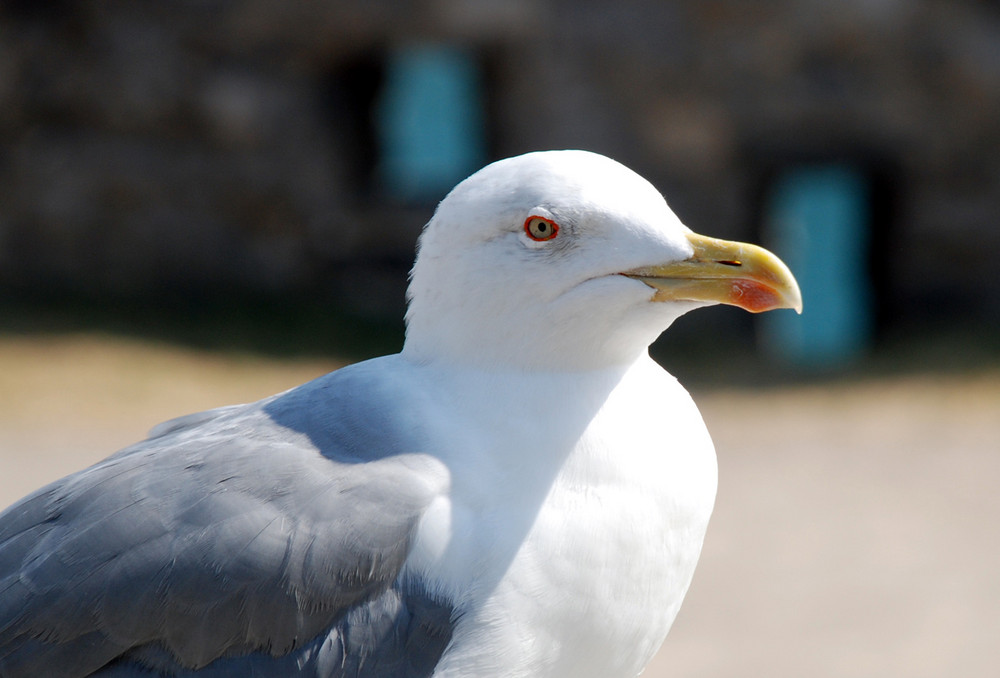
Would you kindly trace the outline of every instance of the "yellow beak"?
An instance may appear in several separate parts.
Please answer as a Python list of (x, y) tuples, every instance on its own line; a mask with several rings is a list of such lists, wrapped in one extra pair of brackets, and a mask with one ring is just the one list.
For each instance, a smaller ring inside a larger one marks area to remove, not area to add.
[(693, 233), (686, 236), (694, 248), (693, 256), (685, 260), (657, 266), (644, 267), (624, 272), (623, 275), (640, 280), (655, 290), (652, 301), (688, 301), (722, 303), (737, 306), (754, 313), (782, 308), (790, 308), (802, 313), (802, 298), (798, 284), (787, 266), (771, 252), (755, 245), (706, 237)]

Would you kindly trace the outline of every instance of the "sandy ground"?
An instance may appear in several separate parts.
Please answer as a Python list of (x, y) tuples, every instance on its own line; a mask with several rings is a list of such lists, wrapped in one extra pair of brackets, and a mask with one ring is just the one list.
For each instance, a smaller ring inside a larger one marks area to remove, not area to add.
[[(720, 494), (701, 564), (673, 632), (645, 675), (656, 677), (934, 677), (995, 675), (1000, 662), (1000, 433), (1000, 371), (961, 377), (909, 376), (885, 380), (754, 390), (710, 390), (694, 393), (716, 442), (720, 460)], [(331, 362), (285, 362), (212, 354), (91, 335), (61, 337), (0, 337), (0, 505), (5, 505), (47, 481), (84, 466), (137, 439), (156, 422), (191, 411), (258, 398), (292, 386), (337, 366)]]

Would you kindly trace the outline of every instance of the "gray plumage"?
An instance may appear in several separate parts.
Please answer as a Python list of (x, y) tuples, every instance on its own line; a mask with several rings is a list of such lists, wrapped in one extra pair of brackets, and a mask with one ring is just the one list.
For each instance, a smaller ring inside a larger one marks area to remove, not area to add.
[(32, 494), (0, 515), (0, 677), (185, 675), (198, 668), (207, 676), (283, 676), (293, 672), (317, 676), (428, 676), (450, 638), (453, 611), (447, 601), (434, 599), (420, 583), (400, 576), (418, 518), (446, 479), (420, 447), (419, 425), (405, 409), (388, 409), (379, 395), (392, 389), (378, 370), (360, 363), (259, 403), (197, 414), (159, 425), (148, 439)]

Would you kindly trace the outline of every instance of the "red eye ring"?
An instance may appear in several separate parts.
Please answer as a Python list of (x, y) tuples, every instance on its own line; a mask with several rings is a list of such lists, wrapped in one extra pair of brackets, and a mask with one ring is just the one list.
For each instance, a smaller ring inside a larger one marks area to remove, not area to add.
[(556, 222), (548, 218), (534, 215), (528, 217), (524, 223), (524, 230), (527, 236), (535, 241), (542, 242), (551, 240), (556, 237), (559, 231), (559, 227)]

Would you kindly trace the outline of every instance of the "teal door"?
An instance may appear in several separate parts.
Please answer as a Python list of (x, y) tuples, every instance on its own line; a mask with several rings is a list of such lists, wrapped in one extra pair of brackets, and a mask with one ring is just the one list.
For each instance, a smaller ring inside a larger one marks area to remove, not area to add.
[(766, 349), (780, 359), (806, 367), (834, 367), (845, 364), (865, 351), (872, 339), (874, 306), (873, 290), (868, 271), (870, 224), (870, 183), (865, 173), (848, 165), (804, 165), (779, 175), (765, 199), (763, 233), (764, 242), (789, 265), (801, 285), (804, 307), (802, 315), (786, 312), (767, 314), (760, 318), (760, 335)]
[(422, 44), (394, 49), (388, 55), (382, 92), (375, 112), (380, 161), (376, 171), (384, 194), (405, 202), (438, 201), (458, 182), (483, 165), (487, 155), (482, 87), (477, 63), (462, 49), (445, 45)]

